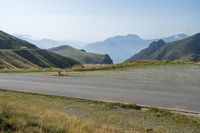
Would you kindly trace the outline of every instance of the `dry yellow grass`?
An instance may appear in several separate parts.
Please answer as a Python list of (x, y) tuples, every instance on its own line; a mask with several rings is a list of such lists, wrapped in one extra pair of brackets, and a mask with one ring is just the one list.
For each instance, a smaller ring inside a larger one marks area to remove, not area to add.
[[(67, 114), (60, 112), (57, 111), (53, 109), (45, 109), (40, 107), (32, 106), (27, 107), (27, 105), (22, 103), (23, 104), (18, 104), (14, 102), (8, 102), (0, 101), (0, 123), (1, 127), (0, 131), (3, 132), (10, 132), (8, 131), (15, 132), (35, 132), (46, 133), (50, 132), (67, 133), (105, 133), (110, 132), (108, 133), (113, 133), (117, 132), (117, 130), (111, 127), (109, 127), (105, 125), (98, 125), (92, 120), (88, 119), (82, 120), (76, 117), (67, 115)], [(6, 123), (3, 123), (2, 120), (6, 120)]]
[(196, 132), (200, 132), (200, 119), (196, 117), (180, 115), (171, 113), (167, 111), (160, 110), (155, 108), (150, 108), (146, 110), (141, 110), (141, 107), (133, 104), (128, 104), (114, 103), (95, 101), (61, 97), (35, 94), (23, 93), (8, 91), (4, 91), (0, 90), (0, 132), (5, 133), (11, 132), (18, 133), (146, 133), (155, 133), (168, 132), (172, 133), (181, 132), (190, 133), (191, 131)]

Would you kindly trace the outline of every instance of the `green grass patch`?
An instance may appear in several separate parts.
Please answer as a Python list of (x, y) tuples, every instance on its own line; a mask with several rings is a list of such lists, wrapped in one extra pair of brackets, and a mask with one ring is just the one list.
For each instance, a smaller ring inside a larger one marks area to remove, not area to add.
[(155, 66), (172, 65), (176, 65), (191, 64), (191, 62), (177, 61), (134, 61), (132, 62), (119, 64), (105, 65), (90, 65), (83, 67), (76, 67), (71, 69), (67, 69), (67, 71), (92, 71), (109, 70), (125, 70), (131, 68), (139, 68)]
[(34, 73), (49, 72), (56, 72), (61, 71), (64, 69), (56, 68), (35, 68), (33, 69), (0, 69), (0, 73)]
[[(85, 76), (89, 74), (89, 73), (92, 74), (93, 71), (94, 73), (94, 75), (90, 75), (91, 76), (96, 76), (101, 75), (106, 73), (103, 72), (112, 72), (127, 71), (131, 71), (139, 69), (143, 69), (155, 67), (169, 66), (186, 65), (193, 64), (197, 65), (196, 64), (192, 62), (174, 61), (136, 61), (132, 62), (119, 64), (105, 65), (87, 65), (83, 67), (76, 66), (70, 69), (63, 70), (58, 73), (59, 72), (53, 72), (48, 74), (55, 76)], [(95, 75), (95, 72), (98, 72), (98, 74), (96, 73)]]
[(93, 65), (87, 65), (83, 66), (79, 65), (76, 65), (71, 68), (66, 69), (54, 68), (43, 68), (37, 67), (39, 68), (25, 69), (0, 69), (0, 73), (38, 73), (45, 72), (43, 73), (53, 72), (55, 76), (66, 76), (68, 75), (64, 73), (67, 72), (79, 72), (96, 71), (111, 71), (124, 70), (140, 68), (154, 67), (159, 66), (166, 66), (181, 65), (192, 64), (200, 66), (199, 63), (195, 62), (174, 61), (173, 61), (134, 61), (132, 62), (119, 64), (115, 64)]

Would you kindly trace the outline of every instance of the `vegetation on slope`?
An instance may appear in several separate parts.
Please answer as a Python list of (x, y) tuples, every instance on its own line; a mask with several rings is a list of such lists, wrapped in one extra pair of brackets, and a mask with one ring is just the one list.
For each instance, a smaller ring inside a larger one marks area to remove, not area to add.
[(155, 52), (165, 45), (167, 45), (165, 44), (167, 43), (162, 40), (158, 40), (160, 41), (156, 41), (152, 43), (151, 43), (149, 47), (141, 51), (129, 59), (124, 62), (127, 62), (135, 60), (149, 60), (150, 56)]
[(54, 53), (44, 50), (38, 48), (34, 45), (22, 40), (8, 34), (4, 32), (0, 31), (0, 69), (6, 68), (9, 69), (20, 69), (18, 68), (25, 69), (30, 69), (38, 67), (51, 68), (49, 67), (64, 68), (70, 67), (74, 65), (80, 65), (80, 63), (72, 59), (58, 55)]
[[(81, 66), (82, 65), (75, 65), (71, 68), (62, 69), (60, 68), (37, 68), (37, 67), (26, 69), (0, 69), (0, 72), (3, 73), (26, 73), (43, 72), (53, 72), (54, 74), (50, 73), (52, 74), (50, 75), (58, 75), (58, 72), (61, 72), (61, 75), (64, 76), (63, 72), (66, 72), (66, 76), (67, 74), (68, 76), (69, 72), (76, 72), (93, 71), (113, 71), (133, 69), (140, 68), (152, 67), (165, 66), (171, 65), (171, 66), (175, 65), (179, 65), (190, 64), (199, 65), (199, 63), (190, 62), (178, 61), (134, 61), (132, 62), (125, 63), (119, 64), (101, 64), (91, 65), (93, 64)], [(56, 72), (56, 74), (54, 73)]]
[[(178, 41), (165, 44), (161, 45), (161, 48), (159, 41), (152, 44), (146, 49), (143, 50), (134, 56), (127, 60), (127, 61), (142, 60), (167, 60), (172, 61), (176, 60), (195, 61), (200, 61), (200, 33), (183, 40)], [(152, 51), (151, 49), (153, 44), (158, 46), (155, 50)]]
[(75, 60), (83, 64), (111, 64), (113, 63), (109, 56), (110, 55), (107, 55), (91, 53), (85, 52), (87, 51), (77, 49), (70, 46), (64, 45), (66, 46), (60, 46), (55, 48), (49, 49), (49, 50), (53, 52), (61, 55)]
[(10, 69), (31, 69), (39, 67), (50, 68), (50, 67), (55, 68), (61, 68), (72, 67), (70, 66), (81, 64), (76, 61), (59, 55), (49, 52), (45, 50), (37, 49), (31, 49), (33, 50), (27, 49), (20, 49), (18, 50), (0, 50), (0, 67), (1, 69), (5, 68)]
[(131, 62), (119, 64), (107, 65), (88, 65), (84, 67), (74, 67), (70, 69), (67, 69), (67, 71), (98, 71), (105, 70), (103, 71), (110, 70), (125, 70), (131, 68), (131, 69), (134, 68), (153, 67), (151, 66), (157, 67), (155, 66), (170, 65), (176, 65), (189, 64), (193, 62), (176, 61), (133, 61)]
[(38, 47), (36, 47), (36, 46), (25, 41), (17, 38), (6, 33), (0, 30), (0, 49), (38, 49)]
[(7, 91), (0, 91), (0, 132), (25, 132), (58, 133), (63, 133), (67, 132), (74, 133), (80, 132), (81, 133), (107, 133), (105, 132), (114, 133), (121, 132), (140, 133), (149, 132), (151, 133), (168, 132), (174, 133), (179, 132), (200, 132), (200, 120), (198, 117), (186, 116), (178, 114), (171, 113), (167, 111), (154, 108), (143, 110), (138, 106), (133, 104), (126, 104), (92, 101), (77, 99), (60, 97), (52, 96), (48, 96), (36, 94), (30, 94)]

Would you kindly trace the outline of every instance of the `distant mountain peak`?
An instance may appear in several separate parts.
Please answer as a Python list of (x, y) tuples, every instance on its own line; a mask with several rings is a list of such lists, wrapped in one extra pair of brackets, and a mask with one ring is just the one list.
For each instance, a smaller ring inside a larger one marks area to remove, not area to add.
[(162, 39), (166, 42), (172, 42), (184, 39), (188, 38), (189, 36), (183, 33), (178, 33), (180, 34), (176, 34)]
[(137, 38), (140, 39), (140, 37), (136, 34), (129, 34), (124, 37), (126, 37), (131, 38), (129, 37), (133, 38)]
[(162, 46), (166, 44), (166, 42), (161, 39), (160, 40), (152, 42), (149, 47), (149, 48), (153, 48), (156, 49), (154, 48), (158, 49), (157, 48)]
[(183, 33), (178, 33), (180, 34), (177, 34), (171, 37), (174, 38), (175, 40), (179, 40), (184, 39), (189, 37), (189, 36)]
[(112, 37), (109, 38), (104, 41), (114, 41), (117, 40), (115, 41), (122, 40), (141, 40), (141, 39), (138, 35), (134, 34), (129, 34), (125, 35), (120, 35)]

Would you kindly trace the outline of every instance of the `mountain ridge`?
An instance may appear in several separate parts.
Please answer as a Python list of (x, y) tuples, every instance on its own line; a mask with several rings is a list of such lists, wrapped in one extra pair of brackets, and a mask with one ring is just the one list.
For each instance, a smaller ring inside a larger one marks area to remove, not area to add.
[(68, 45), (77, 47), (81, 47), (79, 45), (83, 43), (79, 42), (69, 41), (60, 41), (52, 39), (47, 38), (43, 38), (41, 39), (35, 38), (29, 35), (17, 34), (14, 35), (14, 36), (23, 40), (25, 40), (29, 42), (38, 46), (39, 48), (48, 49), (55, 47), (57, 47), (63, 45)]
[(0, 67), (1, 69), (6, 68), (10, 68), (14, 69), (21, 68), (31, 69), (32, 68), (38, 67), (51, 68), (49, 67), (62, 68), (71, 67), (74, 65), (81, 65), (80, 63), (72, 59), (65, 57), (59, 55), (48, 51), (43, 49), (40, 49), (36, 46), (28, 42), (17, 38), (9, 34), (2, 31), (0, 31)]
[[(85, 49), (90, 52), (92, 52), (104, 54), (109, 54), (115, 63), (119, 63), (123, 62), (128, 58), (135, 54), (141, 50), (147, 47), (148, 47), (149, 44), (155, 41), (160, 40), (158, 39), (143, 39), (138, 36), (139, 35), (133, 34), (127, 34), (129, 35), (121, 36), (122, 35), (112, 37), (104, 40), (105, 41), (102, 41), (91, 43), (85, 46), (84, 49)], [(184, 34), (177, 34), (172, 36), (164, 38), (163, 40), (166, 41), (176, 41), (181, 39), (185, 39), (188, 36)]]
[[(167, 43), (159, 48), (155, 51), (149, 53), (147, 52), (150, 48), (151, 45), (147, 48), (141, 51), (127, 60), (126, 63), (127, 61), (140, 60), (170, 60), (168, 61), (179, 60), (196, 61), (200, 61), (200, 33), (198, 33), (194, 35), (185, 39), (176, 41), (174, 42)], [(154, 42), (155, 44), (157, 43), (155, 42)]]
[(71, 58), (83, 64), (113, 64), (113, 62), (109, 56), (110, 55), (105, 55), (93, 53), (89, 53), (82, 49), (82, 50), (77, 49), (67, 45), (61, 45), (63, 46), (56, 47), (49, 49), (49, 51), (59, 54), (66, 57)]
[(20, 39), (17, 38), (8, 34), (9, 33), (6, 33), (0, 30), (0, 49), (19, 49), (23, 48), (32, 49), (38, 49), (38, 47), (32, 44), (27, 42), (27, 41)]

